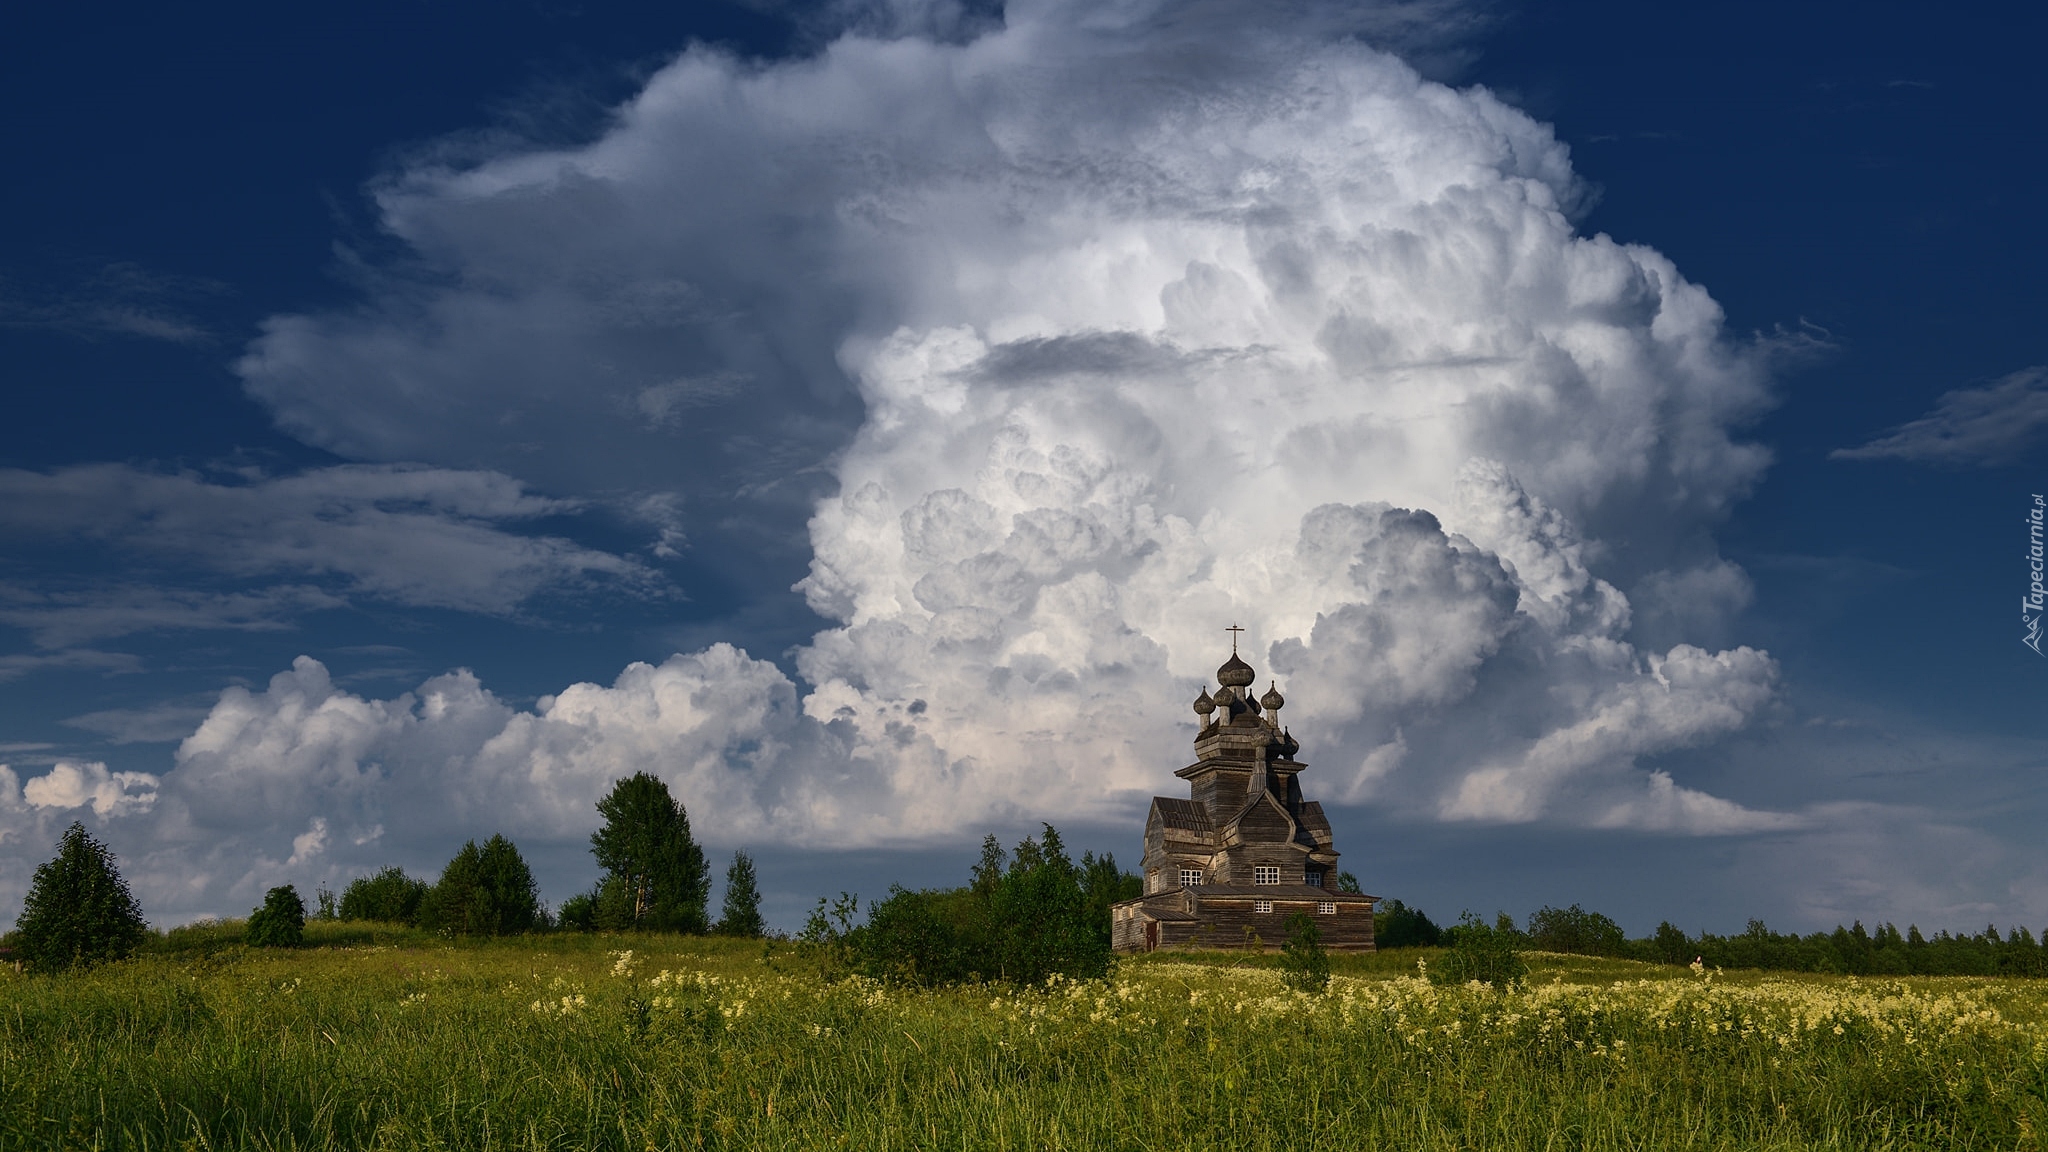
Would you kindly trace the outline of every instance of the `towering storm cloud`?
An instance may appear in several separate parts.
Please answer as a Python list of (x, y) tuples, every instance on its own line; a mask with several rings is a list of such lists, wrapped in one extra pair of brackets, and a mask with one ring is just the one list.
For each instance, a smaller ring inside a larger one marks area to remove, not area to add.
[(1242, 623), (1246, 653), (1290, 698), (1284, 713), (1333, 798), (1419, 817), (1730, 834), (1798, 822), (1684, 786), (1654, 759), (1744, 729), (1772, 699), (1776, 667), (1764, 652), (1706, 644), (1748, 590), (1711, 535), (1768, 461), (1735, 433), (1767, 400), (1760, 367), (1723, 332), (1718, 306), (1655, 251), (1574, 231), (1585, 192), (1550, 129), (1481, 90), (1450, 89), (1354, 39), (1132, 5), (1009, 4), (1005, 23), (965, 42), (844, 35), (810, 58), (759, 64), (698, 47), (665, 69), (586, 147), (416, 162), (378, 185), (383, 221), (411, 256), (374, 272), (356, 309), (273, 319), (241, 364), (248, 387), (298, 436), (360, 460), (491, 468), (566, 498), (610, 503), (646, 525), (656, 553), (732, 531), (809, 541), (801, 596), (831, 624), (794, 655), (799, 678), (727, 644), (624, 670), (611, 686), (578, 684), (521, 711), (459, 673), (392, 701), (354, 697), (306, 659), (259, 691), (230, 690), (158, 782), (89, 775), (33, 795), (0, 776), (0, 823), (19, 830), (74, 797), (109, 819), (154, 820), (162, 858), (186, 860), (190, 904), (250, 888), (253, 860), (310, 877), (374, 862), (392, 838), (487, 828), (573, 842), (611, 779), (648, 767), (668, 776), (714, 842), (768, 832), (811, 848), (941, 841), (1017, 819), (1129, 819), (1167, 779), (1195, 697)]

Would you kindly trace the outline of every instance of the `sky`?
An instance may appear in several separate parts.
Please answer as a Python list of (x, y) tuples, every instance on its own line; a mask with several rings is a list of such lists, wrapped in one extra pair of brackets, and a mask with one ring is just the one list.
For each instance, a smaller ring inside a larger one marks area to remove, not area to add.
[(0, 924), (73, 819), (112, 845), (153, 923), (245, 914), (272, 884), (333, 888), (391, 863), (431, 877), (466, 839), (511, 835), (555, 904), (593, 882), (594, 803), (614, 779), (645, 769), (666, 778), (714, 859), (756, 858), (771, 922), (792, 929), (819, 895), (960, 883), (981, 839), (1056, 824), (1070, 843), (1136, 865), (1148, 797), (1176, 793), (1200, 692), (1243, 625), (1243, 653), (1280, 690), (1349, 872), (1440, 919), (1583, 903), (1631, 930), (1825, 929), (1846, 921), (2048, 927), (2048, 743), (2029, 519), (2048, 490), (2048, 346), (2040, 12), (2014, 4), (1935, 14), (1901, 5), (1325, 4), (895, 0), (671, 6), (403, 1), (337, 8), (45, 6), (0, 44), (8, 177), (0, 191), (0, 682)]

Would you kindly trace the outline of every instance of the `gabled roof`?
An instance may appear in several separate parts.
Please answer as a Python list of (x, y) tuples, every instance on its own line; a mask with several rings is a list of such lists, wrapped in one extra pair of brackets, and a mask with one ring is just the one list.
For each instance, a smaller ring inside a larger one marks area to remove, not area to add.
[[(1246, 803), (1226, 824), (1226, 832), (1234, 832), (1248, 842), (1269, 843), (1285, 843), (1294, 841), (1298, 826), (1284, 804), (1267, 792), (1258, 791), (1249, 797)], [(1244, 823), (1259, 813), (1262, 807), (1268, 811), (1259, 823), (1276, 824), (1283, 831), (1282, 835), (1261, 837), (1255, 840), (1245, 834)]]

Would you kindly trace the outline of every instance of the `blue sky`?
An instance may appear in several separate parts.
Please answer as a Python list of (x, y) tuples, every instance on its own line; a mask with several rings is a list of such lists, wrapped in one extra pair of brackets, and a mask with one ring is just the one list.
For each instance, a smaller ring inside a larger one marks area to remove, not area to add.
[(716, 852), (753, 851), (782, 924), (824, 891), (954, 882), (986, 830), (1013, 838), (1042, 818), (1134, 864), (1144, 797), (1173, 785), (1194, 694), (1240, 620), (1255, 664), (1279, 677), (1351, 871), (1435, 914), (1586, 902), (1642, 933), (1667, 916), (1685, 926), (2048, 923), (2039, 700), (2048, 664), (2022, 645), (2027, 508), (2048, 482), (2044, 309), (2039, 14), (2012, 5), (1934, 20), (1906, 7), (1414, 6), (1010, 6), (903, 5), (379, 5), (318, 14), (226, 5), (195, 16), (104, 5), (30, 13), (0, 50), (8, 108), (0, 347), (13, 418), (0, 438), (0, 919), (63, 824), (79, 817), (120, 850), (154, 919), (243, 912), (270, 883), (331, 884), (389, 862), (432, 873), (468, 835), (513, 834), (557, 902), (590, 881), (591, 802), (609, 777), (648, 766), (669, 776)]

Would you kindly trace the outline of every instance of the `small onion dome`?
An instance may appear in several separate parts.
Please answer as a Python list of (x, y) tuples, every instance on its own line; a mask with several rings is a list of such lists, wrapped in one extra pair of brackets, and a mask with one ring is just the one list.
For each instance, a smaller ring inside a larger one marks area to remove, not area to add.
[(1234, 653), (1230, 659), (1218, 669), (1217, 678), (1220, 684), (1227, 687), (1243, 687), (1252, 684), (1255, 679), (1255, 670)]
[(1285, 698), (1277, 691), (1277, 687), (1269, 682), (1269, 690), (1260, 700), (1261, 705), (1269, 712), (1279, 710), (1284, 706)]
[(1205, 718), (1215, 711), (1217, 705), (1205, 688), (1192, 704), (1193, 710)]
[(1291, 733), (1283, 730), (1281, 745), (1286, 749), (1286, 757), (1291, 760), (1300, 748), (1299, 742), (1291, 737)]

